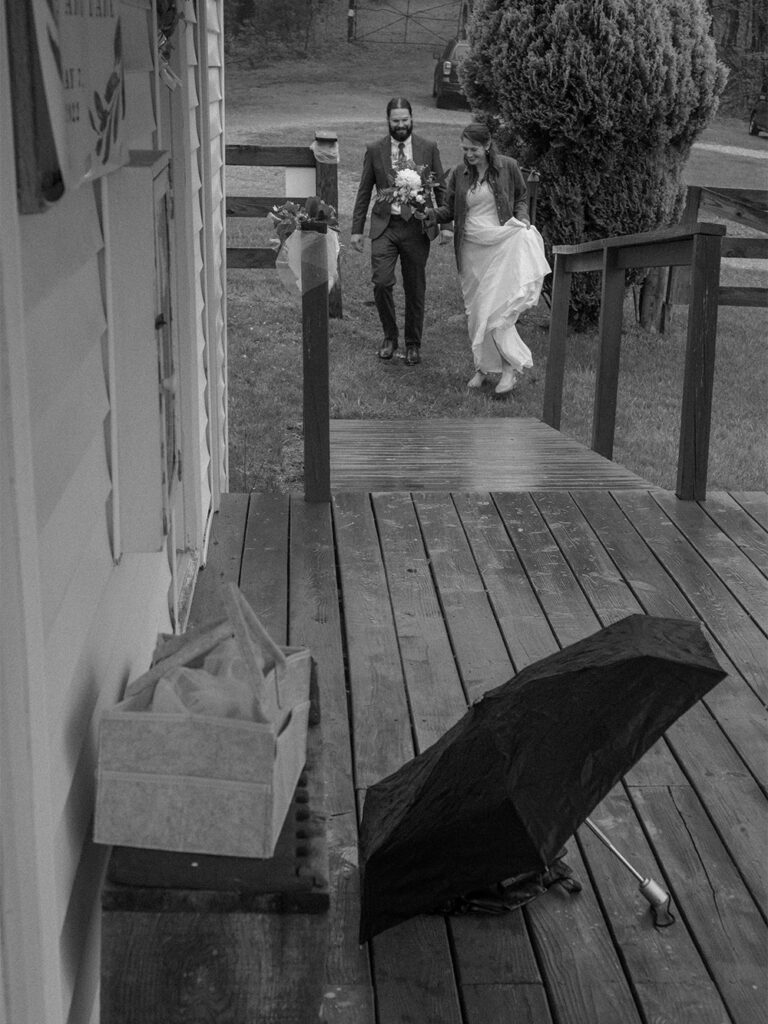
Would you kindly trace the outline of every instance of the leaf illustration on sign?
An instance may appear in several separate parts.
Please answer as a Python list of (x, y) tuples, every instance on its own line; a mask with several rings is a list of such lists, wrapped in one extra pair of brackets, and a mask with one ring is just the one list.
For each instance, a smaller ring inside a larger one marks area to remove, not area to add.
[(112, 144), (117, 141), (120, 123), (125, 115), (125, 89), (122, 50), (121, 23), (118, 18), (115, 29), (114, 44), (114, 67), (105, 86), (103, 96), (94, 90), (93, 99), (93, 107), (89, 109), (89, 117), (91, 125), (97, 136), (95, 151), (103, 164), (108, 164)]

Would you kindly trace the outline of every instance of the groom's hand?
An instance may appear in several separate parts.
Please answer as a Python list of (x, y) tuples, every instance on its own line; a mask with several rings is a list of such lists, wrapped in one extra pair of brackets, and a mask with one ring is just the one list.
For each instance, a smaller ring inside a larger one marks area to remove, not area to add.
[(363, 252), (364, 246), (364, 236), (361, 234), (351, 234), (351, 243), (353, 248), (358, 252)]

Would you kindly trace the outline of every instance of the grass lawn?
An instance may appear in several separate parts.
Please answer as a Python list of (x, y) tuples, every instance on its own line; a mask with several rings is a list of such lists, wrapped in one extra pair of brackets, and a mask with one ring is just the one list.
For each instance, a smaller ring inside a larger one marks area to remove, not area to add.
[[(378, 419), (419, 417), (540, 416), (548, 346), (548, 313), (545, 304), (521, 318), (520, 333), (533, 352), (534, 368), (526, 373), (510, 399), (501, 401), (465, 388), (473, 371), (452, 245), (433, 245), (428, 267), (427, 309), (421, 366), (407, 369), (400, 360), (382, 364), (376, 354), (382, 336), (372, 299), (368, 246), (361, 256), (349, 246), (350, 218), (366, 141), (384, 133), (383, 111), (381, 122), (344, 124), (340, 129), (339, 199), (344, 316), (330, 322), (330, 384), (332, 417)], [(228, 364), (231, 491), (301, 490), (303, 469), (300, 295), (269, 271), (229, 271), (228, 276)], [(709, 479), (709, 488), (767, 490), (768, 394), (766, 310), (720, 307)], [(685, 307), (678, 309), (672, 329), (664, 335), (647, 334), (635, 322), (633, 298), (629, 291), (625, 308), (621, 374), (614, 458), (645, 479), (671, 490), (675, 487), (685, 335)], [(566, 370), (562, 430), (569, 435), (589, 444), (596, 358), (596, 332), (571, 335)], [(279, 194), (282, 190), (282, 171), (243, 171), (238, 168), (228, 172), (228, 194)], [(416, 131), (438, 141), (446, 167), (458, 160), (460, 127), (470, 116), (453, 124), (430, 122), (423, 113), (416, 116)], [(228, 236), (232, 245), (269, 237), (267, 224), (229, 221)], [(311, 135), (297, 137), (296, 128), (261, 130), (253, 141), (269, 145), (310, 143)], [(723, 283), (765, 284), (764, 277), (751, 265), (723, 271)], [(350, 80), (371, 71), (358, 60), (347, 71)], [(381, 95), (392, 92), (385, 83)]]

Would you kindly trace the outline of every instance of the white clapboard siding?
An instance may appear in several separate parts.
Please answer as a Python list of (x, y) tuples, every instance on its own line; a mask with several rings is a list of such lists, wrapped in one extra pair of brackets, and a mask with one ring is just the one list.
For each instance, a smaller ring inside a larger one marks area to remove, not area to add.
[[(168, 632), (170, 628), (165, 595), (170, 584), (170, 572), (166, 560), (153, 555), (126, 555), (102, 593), (103, 614), (95, 619), (83, 655), (80, 671), (84, 683), (89, 683), (92, 690), (95, 680), (111, 680), (112, 686), (102, 686), (96, 695), (96, 702), (86, 700), (85, 686), (82, 691), (83, 721), (69, 739), (68, 759), (73, 763), (70, 789), (59, 794), (62, 810), (55, 835), (58, 893), (75, 892), (82, 859), (105, 854), (106, 848), (93, 846), (90, 839), (91, 819), (94, 805), (96, 756), (100, 715), (118, 699), (127, 680), (142, 674), (148, 667), (158, 632)], [(58, 926), (63, 929), (69, 910), (68, 902), (61, 900), (55, 909)], [(142, 593), (149, 596), (145, 606), (140, 607), (137, 599)], [(136, 644), (137, 636), (143, 641)]]
[[(91, 188), (80, 188), (67, 193), (44, 213), (20, 218), (21, 258), (25, 312), (28, 317), (55, 287), (61, 287), (62, 269), (66, 267), (66, 277), (72, 276), (85, 264), (91, 261), (95, 253), (101, 248), (102, 238), (95, 195)], [(47, 336), (42, 351), (53, 358), (62, 350), (59, 346), (54, 347)], [(56, 246), (51, 245), (51, 238), (56, 238)]]
[(61, 1020), (62, 1005), (58, 936), (49, 926), (48, 907), (55, 898), (55, 851), (48, 841), (51, 814), (50, 783), (51, 771), (46, 748), (46, 678), (43, 658), (37, 538), (32, 473), (31, 421), (35, 411), (30, 407), (27, 382), (22, 242), (15, 187), (14, 133), (7, 51), (5, 10), (0, 18), (0, 221), (0, 390), (0, 620), (2, 639), (0, 646), (0, 805), (0, 886), (2, 897), (0, 968), (4, 1024), (52, 1024)]
[[(0, 556), (3, 580), (0, 596), (0, 752), (2, 832), (0, 854), (0, 887), (13, 895), (14, 912), (0, 918), (1, 1005), (13, 1011), (7, 1024), (98, 1024), (100, 889), (109, 849), (91, 842), (99, 718), (120, 699), (126, 683), (147, 669), (158, 631), (171, 631), (168, 597), (173, 581), (167, 549), (121, 553), (115, 515), (125, 491), (117, 433), (121, 409), (150, 422), (157, 413), (157, 388), (137, 406), (135, 382), (120, 378), (116, 347), (136, 344), (133, 334), (121, 335), (115, 310), (146, 306), (155, 284), (146, 274), (114, 273), (114, 252), (126, 250), (126, 229), (153, 202), (151, 181), (119, 224), (110, 224), (110, 195), (119, 191), (128, 170), (118, 169), (96, 184), (83, 184), (40, 215), (20, 217), (15, 204), (13, 141), (4, 18), (0, 16), (0, 137), (10, 145), (0, 145), (0, 383)], [(183, 516), (174, 505), (174, 529), (184, 529), (185, 573), (203, 551), (211, 508), (225, 482), (226, 425), (224, 388), (223, 43), (217, 3), (204, 3), (199, 35), (190, 3), (173, 39), (172, 60), (182, 85), (171, 92), (157, 74), (153, 0), (118, 0), (123, 28), (129, 146), (133, 151), (161, 146), (171, 153), (173, 196), (171, 288), (179, 347)]]
[[(206, 362), (213, 370), (208, 382), (211, 438), (212, 491), (214, 506), (218, 508), (219, 494), (227, 488), (227, 450), (228, 446), (226, 408), (226, 244), (223, 209), (210, 204), (203, 208), (203, 234), (207, 259), (205, 279), (206, 323), (208, 349)], [(224, 83), (223, 33), (217, 0), (205, 0), (198, 8), (197, 43), (198, 51), (198, 84), (200, 103), (200, 146), (202, 177), (205, 191), (225, 196), (225, 129), (223, 107)], [(211, 81), (217, 78), (218, 82), (211, 90)]]
[(210, 454), (207, 443), (208, 416), (205, 398), (207, 381), (205, 324), (198, 311), (204, 304), (202, 278), (202, 197), (197, 126), (198, 102), (194, 71), (196, 60), (194, 45), (194, 26), (188, 25), (180, 34), (174, 51), (175, 71), (188, 86), (186, 90), (163, 91), (164, 104), (163, 123), (171, 125), (166, 135), (170, 142), (173, 160), (175, 267), (174, 315), (179, 347), (179, 391), (188, 398), (181, 403), (182, 452), (184, 472), (183, 513), (183, 537), (176, 537), (176, 548), (186, 550), (189, 559), (199, 565), (205, 541), (205, 535), (211, 504), (210, 481)]
[(98, 617), (94, 618), (77, 673), (96, 690), (89, 712), (83, 705), (84, 729), (78, 741), (72, 740), (72, 757), (75, 762), (70, 785), (53, 838), (56, 855), (56, 875), (58, 902), (51, 909), (51, 924), (56, 928), (63, 954), (63, 985), (72, 1002), (68, 1023), (77, 1024), (89, 1018), (84, 1009), (96, 992), (98, 982), (99, 890), (109, 849), (92, 843), (91, 828), (99, 720), (103, 709), (113, 706), (122, 693), (126, 681), (145, 672), (159, 632), (170, 631), (166, 594), (171, 581), (167, 559), (161, 554), (134, 554), (124, 556), (102, 591)]
[(74, 373), (62, 384), (56, 397), (36, 416), (32, 425), (33, 467), (39, 524), (44, 526), (62, 496), (70, 479), (94, 438), (101, 432), (103, 441), (104, 421), (108, 411), (108, 399), (99, 337), (85, 358), (77, 366)]
[[(104, 440), (96, 435), (72, 476), (62, 497), (40, 532), (39, 544), (41, 565), (45, 567), (46, 586), (43, 590), (42, 604), (43, 626), (47, 633), (51, 632), (55, 619), (60, 612), (70, 586), (94, 536), (107, 529), (105, 512), (111, 488), (111, 483), (104, 455)], [(90, 492), (93, 502), (85, 502), (82, 497)], [(108, 547), (100, 555), (100, 561), (110, 552)]]
[(63, 278), (60, 269), (58, 283), (54, 284), (27, 316), (28, 361), (30, 397), (36, 410), (47, 410), (54, 402), (67, 382), (78, 373), (89, 353), (98, 346), (106, 325), (104, 310), (100, 292), (100, 277), (97, 257), (93, 253), (91, 259), (80, 266), (75, 265)]

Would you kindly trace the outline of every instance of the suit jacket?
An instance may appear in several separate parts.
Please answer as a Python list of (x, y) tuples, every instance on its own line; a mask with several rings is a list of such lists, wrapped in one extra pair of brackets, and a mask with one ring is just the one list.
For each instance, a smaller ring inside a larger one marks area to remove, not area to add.
[[(511, 158), (499, 154), (499, 174), (497, 179), (488, 178), (494, 195), (499, 223), (504, 225), (513, 215), (519, 219), (529, 219), (527, 186), (517, 161)], [(454, 246), (457, 265), (461, 270), (461, 245), (466, 217), (467, 195), (471, 182), (469, 171), (463, 162), (449, 171), (444, 200), (439, 206), (437, 213), (438, 222), (442, 224), (454, 221)]]
[[(391, 139), (388, 135), (378, 141), (366, 144), (362, 175), (353, 211), (351, 234), (362, 234), (374, 186), (382, 190), (392, 185)], [(444, 191), (444, 173), (437, 144), (413, 133), (412, 138), (413, 161), (418, 168), (425, 164), (427, 171), (433, 172), (439, 183), (435, 187), (435, 205), (441, 205)], [(376, 200), (371, 211), (370, 237), (373, 239), (381, 235), (388, 225), (391, 213), (391, 203), (381, 200)], [(440, 230), (436, 224), (425, 230), (429, 238), (434, 239)], [(433, 207), (432, 199), (428, 196), (427, 205)]]

